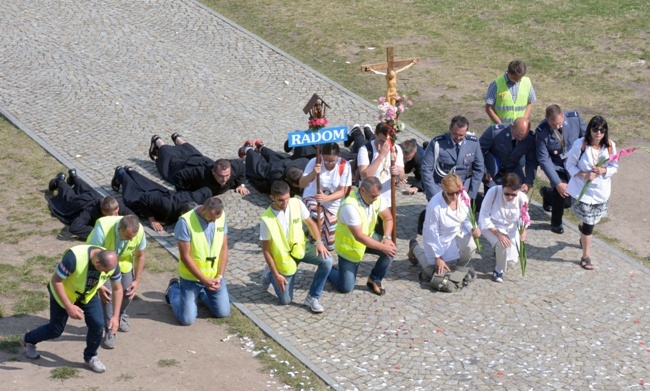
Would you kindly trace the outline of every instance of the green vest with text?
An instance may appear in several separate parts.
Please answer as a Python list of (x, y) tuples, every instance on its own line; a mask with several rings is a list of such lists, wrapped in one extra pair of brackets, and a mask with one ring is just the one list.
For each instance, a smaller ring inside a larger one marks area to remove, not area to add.
[[(221, 251), (223, 244), (225, 229), (226, 214), (224, 209), (219, 218), (214, 223), (214, 232), (210, 246), (198, 216), (196, 210), (192, 210), (179, 217), (186, 222), (190, 233), (190, 256), (202, 274), (207, 278), (215, 278), (218, 274)], [(178, 270), (182, 279), (193, 281), (200, 281), (197, 277), (193, 275), (183, 262), (178, 262)]]
[[(75, 271), (62, 281), (63, 285), (67, 297), (72, 304), (79, 302), (78, 304), (87, 304), (96, 293), (97, 289), (105, 283), (105, 281), (113, 275), (115, 268), (109, 272), (100, 272), (99, 278), (96, 284), (86, 290), (87, 275), (90, 263), (89, 252), (91, 248), (97, 248), (104, 251), (102, 247), (86, 245), (78, 245), (67, 250), (64, 254), (64, 257), (71, 250), (75, 256), (76, 262)], [(52, 282), (50, 280), (49, 287), (51, 292), (56, 301), (61, 307), (65, 308), (64, 304), (54, 289)]]
[(508, 124), (513, 123), (515, 119), (523, 117), (527, 106), (531, 87), (531, 82), (529, 78), (524, 76), (519, 83), (516, 103), (513, 99), (506, 82), (505, 75), (502, 75), (495, 79), (497, 86), (497, 90), (496, 99), (493, 107), (495, 112), (504, 124)]
[[(104, 242), (102, 243), (102, 247), (112, 250), (117, 251), (116, 246), (116, 239), (119, 234), (117, 228), (118, 223), (124, 216), (105, 216), (96, 221), (95, 228), (100, 225), (104, 234)], [(132, 271), (133, 267), (133, 253), (141, 244), (144, 234), (144, 230), (141, 224), (139, 224), (137, 234), (131, 240), (127, 242), (122, 252), (118, 254), (118, 260), (120, 267), (122, 273), (128, 273)], [(87, 240), (87, 243), (90, 243), (94, 230), (92, 231)]]
[(279, 273), (285, 276), (290, 276), (295, 274), (297, 269), (297, 264), (294, 259), (302, 260), (305, 255), (305, 244), (306, 240), (302, 226), (300, 199), (290, 198), (287, 207), (291, 220), (289, 223), (289, 234), (287, 238), (284, 231), (273, 211), (271, 206), (262, 214), (261, 219), (265, 223), (270, 235), (270, 251), (276, 268)]
[[(352, 262), (360, 262), (363, 258), (366, 248), (366, 246), (356, 240), (352, 234), (348, 226), (339, 222), (336, 227), (335, 232), (335, 243), (334, 248), (337, 253), (346, 259)], [(359, 189), (357, 191), (349, 195), (344, 201), (341, 206), (350, 205), (354, 207), (361, 219), (361, 226), (362, 232), (368, 236), (373, 235), (381, 202), (381, 197), (378, 197), (371, 206), (372, 214), (369, 220), (365, 208), (360, 201)]]

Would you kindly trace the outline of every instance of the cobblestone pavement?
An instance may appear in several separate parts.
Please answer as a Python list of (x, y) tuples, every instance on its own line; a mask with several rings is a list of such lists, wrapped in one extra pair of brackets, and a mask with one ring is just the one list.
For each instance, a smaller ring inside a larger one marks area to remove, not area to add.
[[(535, 209), (528, 243), (529, 267), (524, 279), (516, 266), (507, 273), (504, 285), (489, 280), (493, 265), (492, 250), (485, 248), (475, 265), (481, 276), (469, 288), (455, 294), (436, 293), (417, 282), (418, 270), (406, 260), (408, 239), (414, 237), (417, 217), (425, 202), (423, 196), (398, 196), (398, 255), (385, 282), (388, 293), (382, 299), (369, 293), (364, 284), (374, 259), (368, 259), (360, 267), (357, 289), (349, 295), (338, 294), (327, 284), (322, 300), (326, 313), (312, 316), (301, 304), (315, 269), (301, 265), (297, 281), (295, 305), (280, 308), (271, 292), (257, 286), (264, 263), (258, 242), (258, 217), (269, 204), (268, 197), (254, 192), (245, 198), (231, 192), (223, 197), (227, 207), (231, 251), (227, 282), (233, 296), (335, 383), (337, 389), (639, 389), (650, 376), (650, 346), (648, 304), (650, 297), (649, 271), (598, 241), (593, 248), (597, 271), (583, 271), (577, 264), (580, 254), (575, 226), (561, 236), (550, 233), (548, 216)], [(190, 0), (130, 1), (0, 1), (0, 109), (62, 160), (108, 191), (114, 166), (129, 164), (153, 178), (159, 178), (146, 153), (152, 133), (181, 133), (209, 157), (233, 157), (245, 138), (262, 138), (270, 147), (279, 148), (286, 132), (305, 128), (306, 118), (301, 109), (315, 91), (332, 106), (328, 116), (332, 124), (375, 123), (375, 107)], [(163, 234), (156, 237), (173, 245), (173, 238)], [(407, 132), (406, 136), (422, 139), (421, 134)]]

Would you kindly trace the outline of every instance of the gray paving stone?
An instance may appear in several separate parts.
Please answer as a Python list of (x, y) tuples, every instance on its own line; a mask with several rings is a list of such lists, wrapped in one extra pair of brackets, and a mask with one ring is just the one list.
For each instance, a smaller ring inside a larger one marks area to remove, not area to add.
[[(268, 196), (254, 193), (244, 198), (231, 192), (224, 195), (230, 226), (230, 262), (227, 275), (231, 293), (249, 310), (332, 379), (339, 390), (441, 389), (606, 389), (641, 388), (639, 381), (650, 376), (649, 271), (598, 241), (592, 255), (599, 268), (594, 272), (583, 271), (577, 264), (580, 255), (574, 226), (561, 236), (548, 232), (549, 218), (543, 211), (534, 208), (528, 242), (529, 263), (526, 277), (522, 277), (517, 264), (507, 272), (504, 284), (489, 281), (494, 261), (488, 242), (474, 263), (480, 278), (468, 288), (456, 294), (435, 293), (417, 281), (418, 268), (406, 261), (408, 239), (415, 237), (416, 216), (426, 203), (423, 196), (398, 195), (398, 254), (385, 281), (388, 294), (380, 299), (368, 292), (364, 282), (375, 260), (369, 257), (360, 266), (356, 291), (344, 296), (327, 285), (322, 300), (327, 312), (314, 316), (302, 305), (314, 268), (301, 266), (295, 294), (297, 305), (278, 306), (271, 290), (263, 291), (257, 286), (264, 263), (258, 241), (258, 217), (269, 204)], [(74, 2), (35, 0), (29, 2), (0, 0), (0, 108), (69, 164), (109, 192), (114, 166), (130, 164), (152, 179), (161, 180), (146, 153), (151, 135), (158, 132), (168, 142), (168, 135), (178, 131), (207, 156), (232, 158), (245, 139), (262, 138), (268, 146), (280, 149), (287, 132), (305, 128), (306, 116), (300, 111), (314, 91), (332, 106), (328, 117), (333, 124), (373, 123), (376, 117), (375, 107), (190, 0)], [(154, 237), (173, 248), (176, 242), (167, 232)], [(419, 133), (408, 130), (403, 137), (423, 138)]]

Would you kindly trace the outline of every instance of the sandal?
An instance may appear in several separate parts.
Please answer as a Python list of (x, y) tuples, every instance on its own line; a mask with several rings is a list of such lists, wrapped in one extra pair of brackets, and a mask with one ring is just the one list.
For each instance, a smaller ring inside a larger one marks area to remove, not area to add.
[(157, 155), (159, 148), (156, 144), (156, 142), (162, 138), (158, 135), (153, 135), (151, 139), (151, 142), (149, 150), (149, 155), (150, 159), (155, 161), (157, 157)]
[(588, 270), (594, 270), (594, 266), (591, 261), (590, 257), (582, 257), (580, 261), (580, 264), (583, 269)]
[(175, 145), (176, 143), (176, 141), (178, 137), (184, 137), (180, 134), (175, 132), (176, 133), (172, 133), (171, 138), (174, 143)]

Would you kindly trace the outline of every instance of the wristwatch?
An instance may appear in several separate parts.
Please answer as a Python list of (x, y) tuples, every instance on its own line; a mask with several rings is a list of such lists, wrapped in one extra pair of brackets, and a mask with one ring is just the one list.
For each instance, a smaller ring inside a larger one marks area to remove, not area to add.
[(383, 238), (385, 239), (392, 240), (392, 236), (390, 235), (384, 235)]

